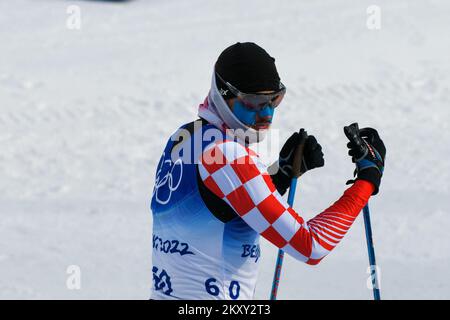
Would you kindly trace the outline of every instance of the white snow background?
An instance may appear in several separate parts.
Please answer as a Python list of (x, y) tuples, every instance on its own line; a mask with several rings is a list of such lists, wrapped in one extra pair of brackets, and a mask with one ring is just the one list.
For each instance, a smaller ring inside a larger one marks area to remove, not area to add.
[[(148, 299), (151, 284), (151, 214), (148, 208), (153, 186), (155, 167), (168, 137), (180, 125), (195, 119), (198, 105), (208, 92), (213, 64), (224, 48), (238, 41), (253, 41), (264, 47), (276, 60), (279, 73), (289, 92), (276, 114), (274, 127), (280, 129), (283, 140), (302, 126), (317, 137), (324, 149), (326, 166), (302, 176), (294, 206), (307, 220), (323, 210), (342, 194), (353, 171), (342, 127), (355, 121), (378, 129), (387, 146), (386, 168), (380, 193), (370, 201), (376, 257), (381, 270), (381, 292), (384, 299), (450, 299), (450, 293), (450, 189), (450, 126), (450, 2), (445, 0), (320, 0), (312, 1), (284, 0), (274, 1), (138, 0), (121, 3), (94, 1), (30, 0), (0, 0), (0, 298), (5, 299)], [(342, 242), (319, 266), (311, 267), (286, 256), (279, 293), (279, 299), (372, 299), (372, 292), (366, 286), (368, 261), (362, 215)], [(261, 265), (256, 298), (268, 299), (277, 250), (263, 239)], [(81, 290), (67, 290), (68, 265), (79, 265), (82, 273)], [(366, 9), (374, 4), (381, 8), (381, 30), (368, 30)], [(81, 7), (81, 30), (71, 30), (66, 27), (69, 4)]]

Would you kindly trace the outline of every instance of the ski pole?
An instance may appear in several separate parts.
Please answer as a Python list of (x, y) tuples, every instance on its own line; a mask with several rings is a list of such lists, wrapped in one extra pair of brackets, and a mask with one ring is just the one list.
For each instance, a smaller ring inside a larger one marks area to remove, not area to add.
[(380, 294), (379, 283), (377, 273), (377, 268), (373, 243), (372, 232), (370, 217), (369, 205), (367, 204), (363, 209), (363, 213), (365, 229), (366, 237), (368, 252), (370, 267), (371, 277), (373, 290), (374, 300), (381, 300)]
[[(271, 293), (270, 300), (276, 300), (278, 289), (280, 278), (281, 272), (284, 256), (284, 251), (280, 249), (279, 248), (276, 264), (274, 276), (273, 280)], [(288, 203), (291, 208), (292, 208), (295, 195), (295, 192), (297, 184), (297, 178), (292, 178), (288, 197)]]
[[(372, 231), (370, 219), (369, 207), (367, 203), (363, 210), (364, 221), (365, 227), (366, 239), (368, 250), (369, 259), (371, 274), (372, 286), (373, 288), (374, 300), (380, 300), (380, 295), (379, 284), (377, 274), (377, 268), (375, 258), (375, 254), (373, 244)], [(355, 157), (357, 161), (361, 160), (367, 155), (368, 151), (367, 145), (361, 137), (359, 128), (358, 123), (354, 123), (349, 126), (344, 127), (344, 132), (347, 137), (355, 146), (358, 151), (358, 155)]]
[[(288, 203), (290, 207), (294, 207), (293, 206), (297, 184), (297, 180), (300, 175), (301, 162), (303, 159), (303, 153), (305, 142), (307, 137), (307, 133), (302, 128), (299, 133), (301, 135), (300, 139), (301, 139), (294, 156), (293, 166), (292, 171), (293, 175), (290, 186), (288, 197)], [(273, 280), (271, 293), (270, 300), (276, 300), (279, 284), (284, 256), (284, 251), (279, 248), (277, 258)]]

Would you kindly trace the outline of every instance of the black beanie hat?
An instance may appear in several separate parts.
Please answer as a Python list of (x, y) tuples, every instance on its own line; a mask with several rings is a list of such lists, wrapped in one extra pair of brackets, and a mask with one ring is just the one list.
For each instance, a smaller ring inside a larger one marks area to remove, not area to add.
[[(249, 93), (255, 93), (259, 91), (278, 91), (280, 88), (280, 79), (275, 64), (275, 59), (268, 54), (264, 49), (254, 43), (249, 42), (241, 43), (239, 42), (225, 49), (220, 55), (215, 65), (215, 70), (223, 80), (228, 82), (242, 92)], [(216, 84), (224, 99), (229, 99), (234, 97), (223, 82), (216, 76)]]

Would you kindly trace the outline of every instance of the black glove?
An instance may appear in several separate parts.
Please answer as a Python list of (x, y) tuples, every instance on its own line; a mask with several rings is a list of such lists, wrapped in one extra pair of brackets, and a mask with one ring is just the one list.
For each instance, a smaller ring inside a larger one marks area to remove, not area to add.
[[(344, 128), (344, 132), (350, 141), (346, 146), (350, 149), (348, 153), (352, 158), (352, 160), (356, 165), (355, 175), (357, 176), (356, 180), (364, 180), (371, 182), (375, 188), (373, 195), (378, 193), (382, 175), (383, 175), (386, 150), (385, 145), (374, 128), (367, 128), (359, 129), (357, 123), (354, 123)], [(351, 180), (347, 183), (353, 183), (355, 180)]]
[[(290, 185), (291, 179), (295, 176), (300, 176), (309, 170), (324, 166), (324, 159), (321, 145), (317, 141), (315, 137), (311, 135), (308, 136), (305, 130), (301, 128), (300, 132), (293, 133), (288, 139), (280, 151), (278, 163), (274, 164), (279, 170), (271, 177), (280, 194), (284, 194)], [(300, 172), (293, 172), (295, 153), (298, 146), (304, 142), (303, 156), (300, 167)]]

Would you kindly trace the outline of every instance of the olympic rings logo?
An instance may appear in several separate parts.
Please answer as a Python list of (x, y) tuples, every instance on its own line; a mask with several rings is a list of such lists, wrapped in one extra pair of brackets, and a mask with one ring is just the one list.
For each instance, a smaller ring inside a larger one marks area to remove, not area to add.
[[(183, 174), (183, 167), (181, 159), (177, 159), (174, 164), (169, 158), (163, 162), (157, 172), (157, 177), (155, 182), (155, 186), (153, 195), (155, 199), (159, 204), (163, 205), (167, 204), (170, 200), (173, 192), (177, 190), (181, 183)], [(169, 192), (167, 198), (168, 199), (161, 199), (159, 193), (159, 189), (163, 187), (168, 188)], [(167, 164), (171, 167), (166, 174), (162, 177), (160, 176), (162, 171), (166, 164)], [(180, 172), (176, 182), (175, 182), (173, 173), (176, 168), (179, 168)], [(164, 160), (165, 156), (165, 152), (162, 157)]]

